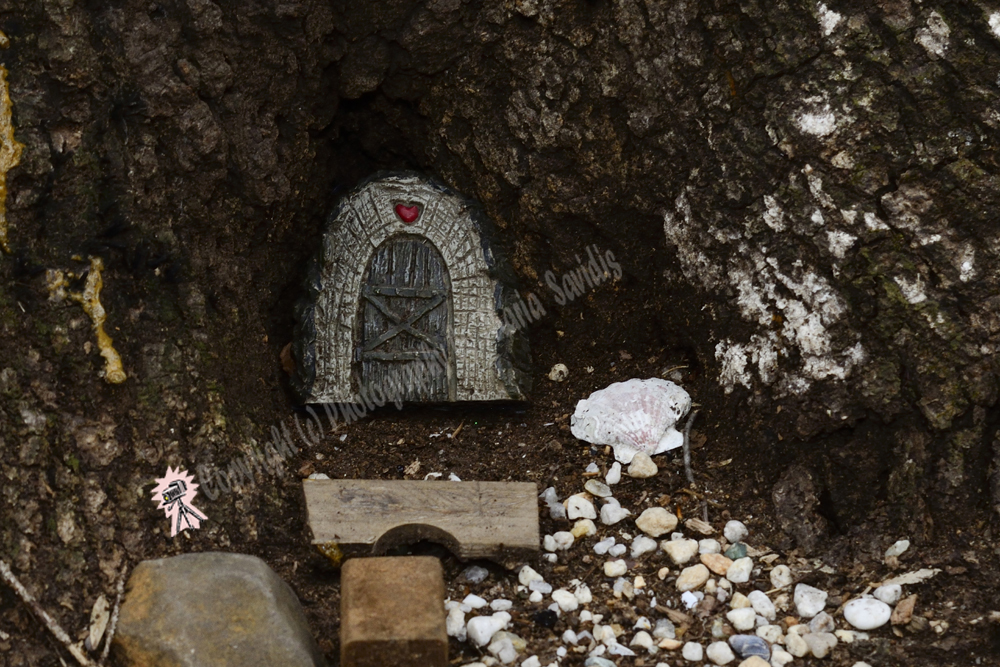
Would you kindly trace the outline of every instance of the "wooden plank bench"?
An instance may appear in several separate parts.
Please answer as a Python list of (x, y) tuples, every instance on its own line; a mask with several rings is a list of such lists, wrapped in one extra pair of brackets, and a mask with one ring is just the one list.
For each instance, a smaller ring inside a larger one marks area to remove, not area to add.
[(514, 563), (539, 549), (539, 534), (537, 488), (535, 483), (414, 481), (408, 480), (307, 480), (303, 481), (309, 524), (313, 533), (313, 543), (320, 545), (334, 543), (347, 555), (380, 555), (395, 547), (426, 540), (442, 544), (463, 560), (484, 558), (505, 564)]

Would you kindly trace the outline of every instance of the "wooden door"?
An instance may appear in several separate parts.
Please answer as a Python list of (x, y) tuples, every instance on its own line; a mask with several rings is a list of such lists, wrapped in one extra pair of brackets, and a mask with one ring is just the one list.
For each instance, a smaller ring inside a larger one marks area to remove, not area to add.
[(376, 249), (368, 265), (360, 299), (360, 334), (355, 359), (359, 366), (361, 388), (379, 388), (387, 403), (397, 399), (404, 401), (429, 402), (453, 400), (452, 378), (451, 297), (447, 269), (440, 253), (425, 239), (415, 236), (397, 236), (389, 239)]

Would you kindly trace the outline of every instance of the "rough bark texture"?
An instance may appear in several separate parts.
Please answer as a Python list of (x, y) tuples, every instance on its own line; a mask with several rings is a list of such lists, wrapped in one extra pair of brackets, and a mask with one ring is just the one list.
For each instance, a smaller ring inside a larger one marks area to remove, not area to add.
[[(647, 342), (685, 354), (698, 376), (699, 421), (717, 440), (743, 444), (764, 496), (792, 462), (805, 466), (802, 507), (842, 532), (876, 516), (901, 520), (919, 538), (948, 515), (978, 526), (1000, 502), (996, 411), (1000, 336), (1000, 154), (1000, 16), (979, 2), (884, 0), (865, 2), (582, 0), (328, 2), (324, 0), (94, 0), (3, 0), (0, 10), (16, 138), (25, 145), (20, 164), (7, 175), (10, 255), (0, 257), (0, 452), (4, 467), (0, 551), (25, 572), (46, 532), (59, 536), (45, 556), (61, 563), (56, 583), (73, 583), (89, 564), (79, 546), (89, 543), (108, 582), (125, 555), (151, 553), (140, 541), (157, 526), (137, 491), (168, 463), (224, 459), (245, 449), (291, 401), (277, 353), (291, 339), (292, 307), (337, 191), (380, 169), (413, 168), (429, 173), (481, 202), (497, 223), (524, 288), (542, 294), (568, 336), (594, 336), (596, 354)], [(89, 322), (76, 303), (50, 301), (44, 270), (85, 271), (87, 255), (103, 256), (106, 325), (130, 378), (118, 387), (103, 382)], [(626, 274), (621, 282), (560, 309), (544, 279), (576, 268), (587, 244), (613, 250)], [(253, 507), (279, 508), (288, 500), (273, 489), (235, 502), (228, 517), (246, 539), (256, 539)], [(205, 534), (217, 544), (229, 540), (221, 518)]]

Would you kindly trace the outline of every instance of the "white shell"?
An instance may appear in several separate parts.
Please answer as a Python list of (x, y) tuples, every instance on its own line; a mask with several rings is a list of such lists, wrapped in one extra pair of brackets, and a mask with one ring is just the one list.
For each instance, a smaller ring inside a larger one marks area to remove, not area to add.
[(571, 420), (572, 434), (579, 439), (595, 444), (612, 446), (617, 460), (624, 464), (630, 463), (637, 452), (643, 451), (652, 456), (683, 445), (683, 435), (675, 429), (675, 424), (691, 409), (690, 395), (675, 383), (657, 378), (635, 379), (610, 385), (593, 393), (586, 399), (579, 401)]

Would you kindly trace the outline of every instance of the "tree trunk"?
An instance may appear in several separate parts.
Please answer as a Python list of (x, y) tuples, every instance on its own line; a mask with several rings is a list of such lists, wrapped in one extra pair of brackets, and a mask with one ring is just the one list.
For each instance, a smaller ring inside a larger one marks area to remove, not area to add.
[[(91, 539), (107, 581), (154, 525), (146, 506), (152, 473), (184, 461), (225, 460), (268, 438), (267, 427), (292, 400), (277, 355), (291, 337), (293, 306), (337, 192), (379, 169), (417, 168), (480, 200), (496, 223), (524, 288), (540, 295), (568, 338), (596, 335), (595, 359), (630, 348), (663, 347), (689, 364), (702, 425), (714, 441), (743, 452), (736, 464), (760, 481), (780, 520), (807, 519), (786, 532), (805, 549), (866, 522), (904, 522), (900, 532), (928, 540), (945, 520), (980, 527), (1000, 505), (997, 350), (1000, 345), (1000, 154), (1000, 15), (975, 2), (889, 0), (812, 2), (617, 0), (411, 1), (223, 0), (4, 0), (0, 7), (14, 139), (25, 147), (6, 175), (9, 254), (0, 257), (0, 449), (6, 473), (0, 551), (24, 571), (41, 555), (61, 564), (56, 583), (70, 583), (92, 563), (59, 551)], [(545, 278), (575, 270), (590, 243), (614, 252), (626, 275), (615, 286), (561, 307)], [(82, 294), (91, 257), (102, 257), (105, 326), (129, 379), (109, 385), (87, 313), (68, 294)], [(229, 514), (247, 540), (256, 539), (252, 508), (289, 502), (277, 493), (238, 500)], [(555, 340), (555, 326), (544, 325), (533, 335)], [(556, 360), (536, 358), (538, 373)]]

